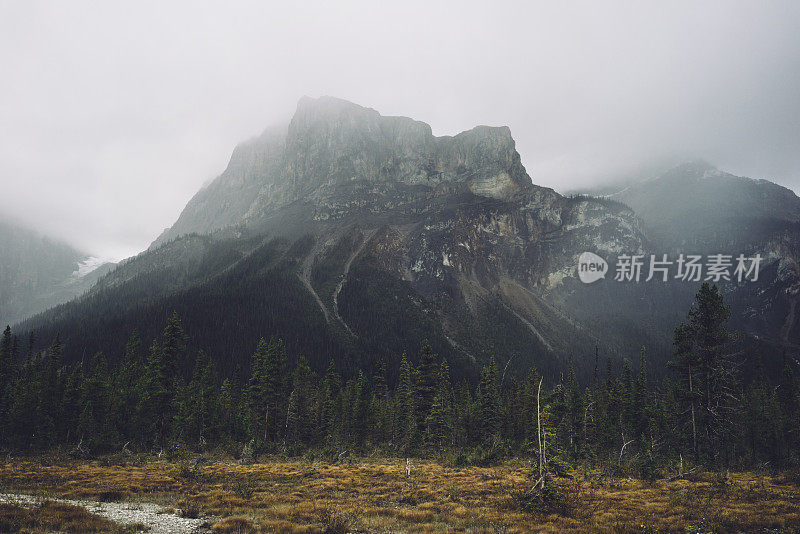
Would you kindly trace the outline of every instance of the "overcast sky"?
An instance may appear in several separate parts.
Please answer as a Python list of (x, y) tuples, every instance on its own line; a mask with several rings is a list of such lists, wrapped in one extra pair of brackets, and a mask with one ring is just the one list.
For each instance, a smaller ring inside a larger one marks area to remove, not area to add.
[(568, 192), (655, 162), (700, 157), (734, 174), (770, 179), (800, 192), (800, 1), (702, 2), (466, 2), (305, 2), (274, 4), (267, 2), (44, 2), (0, 0), (0, 213), (103, 256), (118, 259), (142, 250), (175, 219), (196, 189), (223, 170), (235, 144), (257, 134), (271, 123), (288, 120), (301, 96), (334, 95), (374, 108), (386, 115), (405, 115), (429, 123), (437, 135), (457, 133), (478, 124), (509, 125), (533, 182)]

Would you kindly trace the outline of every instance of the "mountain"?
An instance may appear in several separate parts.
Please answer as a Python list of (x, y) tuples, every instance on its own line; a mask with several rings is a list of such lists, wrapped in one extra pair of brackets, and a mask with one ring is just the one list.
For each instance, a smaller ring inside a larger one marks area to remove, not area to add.
[(65, 302), (86, 291), (105, 269), (92, 269), (94, 258), (68, 245), (41, 235), (32, 230), (0, 220), (0, 325), (12, 324), (60, 303)]
[(635, 183), (607, 197), (627, 204), (644, 220), (651, 239), (672, 247), (703, 247), (709, 250), (726, 249), (766, 238), (779, 226), (791, 225), (800, 221), (800, 200), (792, 190), (768, 181), (740, 177), (721, 171), (702, 160), (679, 165), (653, 178)]
[(680, 252), (701, 254), (760, 255), (764, 260), (763, 273), (758, 283), (740, 284), (723, 282), (722, 287), (733, 306), (734, 325), (770, 344), (775, 351), (796, 354), (800, 346), (800, 318), (796, 312), (800, 290), (800, 198), (791, 190), (766, 180), (740, 177), (722, 171), (705, 162), (695, 161), (676, 166), (652, 178), (642, 180), (607, 197), (630, 206), (642, 218), (644, 231), (658, 250), (675, 254)]
[[(269, 129), (259, 137), (237, 147), (225, 172), (191, 200), (175, 224), (156, 241), (155, 246), (184, 233), (206, 233), (239, 224), (258, 229), (282, 228), (289, 233), (292, 225), (283, 222), (310, 221), (316, 223), (357, 217), (394, 223), (398, 217), (413, 220), (431, 197), (452, 194), (454, 188), (488, 198), (504, 199), (526, 191), (531, 185), (508, 128), (478, 127), (453, 137), (434, 137), (428, 124), (401, 117), (382, 117), (378, 112), (338, 99), (324, 97), (317, 100), (303, 98), (289, 126)], [(538, 188), (544, 195), (553, 192)]]
[(333, 98), (302, 99), (289, 126), (271, 129), (235, 149), (227, 169), (191, 200), (177, 221), (148, 250), (103, 277), (88, 295), (22, 325), (40, 331), (44, 340), (61, 332), (66, 358), (99, 350), (112, 353), (133, 327), (149, 339), (172, 309), (178, 310), (197, 345), (211, 349), (232, 368), (246, 365), (259, 335), (284, 337), (289, 348), (321, 366), (332, 356), (344, 367), (371, 367), (381, 358), (395, 364), (405, 350), (414, 357), (425, 338), (439, 353), (458, 363), (464, 375), (473, 374), (492, 357), (513, 369), (526, 369), (533, 362), (552, 374), (563, 368), (572, 354), (593, 355), (596, 343), (616, 355), (634, 339), (634, 347), (649, 340), (641, 315), (626, 307), (604, 319), (595, 312), (605, 306), (581, 295), (603, 294), (603, 288), (583, 286), (574, 277), (577, 256), (585, 249), (611, 254), (645, 247), (638, 221), (629, 208), (605, 200), (567, 198), (531, 183), (508, 128), (480, 126), (455, 136), (434, 137), (428, 125), (403, 117), (382, 117), (378, 112)]
[[(555, 378), (571, 364), (583, 378), (594, 372), (596, 350), (617, 365), (646, 346), (653, 366), (662, 369), (671, 355), (672, 327), (684, 318), (699, 283), (624, 283), (613, 280), (613, 272), (592, 284), (583, 284), (577, 277), (578, 257), (589, 251), (611, 262), (621, 254), (654, 254), (666, 247), (658, 234), (656, 201), (641, 220), (625, 202), (633, 198), (566, 197), (534, 184), (522, 163), (509, 128), (480, 126), (454, 136), (434, 137), (428, 124), (401, 117), (383, 117), (376, 111), (341, 100), (302, 98), (289, 125), (272, 128), (235, 148), (226, 171), (194, 196), (175, 223), (144, 252), (103, 277), (88, 294), (20, 325), (23, 330), (35, 329), (43, 340), (61, 334), (67, 359), (102, 350), (113, 359), (134, 327), (146, 339), (154, 338), (173, 309), (183, 318), (194, 347), (207, 349), (229, 375), (244, 372), (259, 336), (281, 336), (293, 355), (304, 354), (319, 370), (332, 358), (344, 372), (374, 371), (383, 359), (395, 370), (404, 351), (414, 359), (425, 338), (450, 363), (455, 375), (473, 378), (492, 357), (510, 374), (525, 372), (533, 363), (548, 377)], [(756, 336), (786, 319), (781, 306), (766, 311), (758, 307), (747, 325)], [(780, 261), (771, 255), (762, 282), (775, 282)], [(744, 304), (761, 306), (763, 294), (758, 293)], [(647, 199), (660, 192), (650, 188), (636, 198)], [(721, 234), (737, 235), (725, 226)]]

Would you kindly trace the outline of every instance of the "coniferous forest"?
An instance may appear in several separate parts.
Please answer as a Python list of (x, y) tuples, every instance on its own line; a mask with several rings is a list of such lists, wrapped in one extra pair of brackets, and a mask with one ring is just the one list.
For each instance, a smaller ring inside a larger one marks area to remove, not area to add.
[[(800, 380), (787, 362), (778, 376), (769, 376), (758, 361), (758, 355), (740, 349), (736, 334), (725, 329), (730, 312), (716, 286), (702, 285), (684, 322), (674, 328), (674, 354), (666, 377), (660, 384), (649, 380), (647, 350), (643, 346), (638, 361), (624, 361), (620, 372), (614, 374), (611, 360), (595, 352), (594, 374), (589, 381), (578, 381), (572, 364), (556, 383), (546, 383), (534, 366), (520, 379), (491, 362), (483, 368), (478, 382), (454, 381), (448, 363), (425, 344), (418, 354), (405, 354), (397, 370), (379, 362), (377, 372), (342, 374), (333, 361), (325, 369), (313, 369), (301, 354), (288, 354), (282, 340), (267, 336), (254, 341), (250, 366), (224, 377), (205, 351), (189, 354), (181, 318), (173, 312), (157, 339), (145, 340), (133, 331), (114, 366), (102, 352), (67, 366), (61, 359), (62, 345), (57, 337), (46, 351), (33, 351), (35, 333), (22, 340), (7, 326), (1, 338), (0, 448), (25, 455), (59, 448), (81, 458), (125, 449), (156, 453), (185, 450), (201, 452), (220, 448), (250, 460), (262, 454), (300, 455), (314, 453), (333, 460), (346, 453), (447, 458), (456, 465), (491, 465), (511, 457), (533, 458), (534, 463), (546, 462), (550, 473), (565, 476), (579, 466), (601, 465), (649, 479), (680, 461), (708, 468), (797, 468), (800, 457)], [(184, 361), (193, 361), (191, 373), (181, 372)]]
[(800, 36), (800, 2), (401, 2), (83, 2), (5, 0), (0, 9), (0, 534), (102, 533), (201, 534), (800, 534)]

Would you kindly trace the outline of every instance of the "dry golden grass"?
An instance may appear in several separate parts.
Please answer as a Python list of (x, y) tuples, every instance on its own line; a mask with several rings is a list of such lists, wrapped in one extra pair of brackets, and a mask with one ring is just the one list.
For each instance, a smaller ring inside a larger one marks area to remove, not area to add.
[(748, 473), (734, 473), (724, 480), (714, 474), (695, 475), (691, 480), (658, 481), (651, 484), (638, 480), (591, 476), (558, 481), (574, 506), (568, 516), (529, 512), (519, 506), (513, 495), (528, 486), (529, 467), (517, 462), (494, 467), (453, 468), (426, 461), (417, 461), (411, 475), (407, 477), (404, 460), (371, 460), (355, 465), (338, 465), (316, 462), (276, 460), (267, 463), (243, 466), (230, 463), (214, 463), (194, 468), (159, 461), (139, 466), (106, 466), (99, 463), (59, 462), (52, 466), (27, 460), (0, 464), (0, 484), (7, 489), (73, 498), (98, 498), (111, 496), (160, 502), (181, 510), (193, 509), (204, 515), (217, 517), (215, 532), (345, 532), (353, 530), (371, 532), (687, 532), (752, 532), (769, 528), (779, 532), (800, 532), (800, 488), (796, 479)]
[(0, 503), (0, 532), (14, 533), (19, 532), (29, 533), (74, 532), (78, 533), (89, 532), (134, 532), (136, 527), (123, 527), (107, 519), (89, 512), (83, 507), (49, 501), (45, 501), (40, 504), (24, 507), (16, 504), (6, 503)]

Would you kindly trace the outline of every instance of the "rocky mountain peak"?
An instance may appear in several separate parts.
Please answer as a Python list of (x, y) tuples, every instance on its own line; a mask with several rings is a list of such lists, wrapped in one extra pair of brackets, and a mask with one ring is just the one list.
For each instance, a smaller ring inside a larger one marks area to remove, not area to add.
[(534, 187), (523, 165), (508, 127), (479, 126), (454, 136), (435, 137), (428, 124), (405, 117), (384, 116), (374, 110), (340, 99), (326, 96), (319, 98), (302, 97), (289, 125), (269, 129), (260, 136), (237, 146), (226, 171), (193, 198), (172, 228), (165, 231), (155, 244), (191, 232), (206, 233), (234, 225), (263, 226), (291, 205), (296, 217), (328, 220), (351, 215), (411, 209), (402, 207), (424, 201), (425, 197), (443, 186), (485, 197), (505, 199), (527, 192)]

